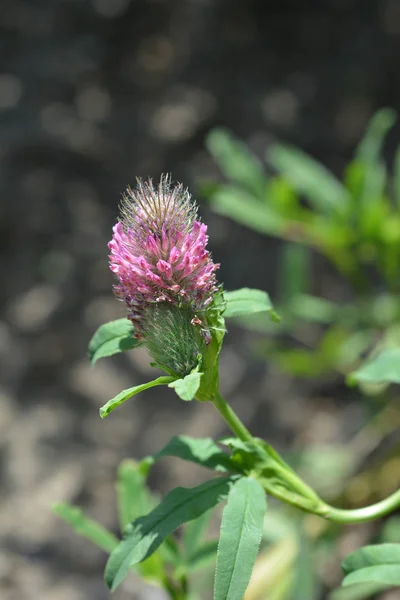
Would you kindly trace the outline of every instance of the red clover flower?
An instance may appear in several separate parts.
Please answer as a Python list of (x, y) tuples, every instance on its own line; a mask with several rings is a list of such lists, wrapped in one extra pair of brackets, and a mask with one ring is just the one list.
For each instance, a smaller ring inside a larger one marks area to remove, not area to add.
[(136, 339), (143, 341), (158, 365), (180, 375), (185, 375), (196, 366), (203, 348), (211, 339), (206, 320), (206, 310), (218, 289), (215, 272), (219, 265), (214, 263), (206, 246), (208, 241), (207, 227), (197, 219), (197, 208), (188, 191), (180, 184), (173, 186), (169, 177), (163, 176), (156, 188), (151, 180), (144, 182), (138, 178), (136, 189), (128, 188), (121, 205), (121, 220), (113, 227), (113, 237), (109, 244), (110, 253), (110, 267), (119, 281), (114, 287), (114, 294), (125, 303), (129, 309), (128, 316), (133, 325)]

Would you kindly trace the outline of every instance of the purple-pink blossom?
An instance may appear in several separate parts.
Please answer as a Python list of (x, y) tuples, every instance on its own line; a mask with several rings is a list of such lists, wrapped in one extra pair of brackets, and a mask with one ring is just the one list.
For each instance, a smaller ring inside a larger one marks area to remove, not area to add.
[(117, 297), (124, 300), (129, 309), (128, 317), (134, 325), (136, 338), (143, 339), (144, 335), (142, 324), (146, 309), (158, 303), (169, 303), (175, 306), (189, 308), (193, 313), (193, 324), (204, 323), (202, 315), (209, 304), (218, 288), (216, 281), (215, 272), (219, 265), (214, 263), (206, 247), (208, 242), (207, 227), (197, 219), (197, 211), (189, 193), (180, 183), (173, 187), (169, 178), (163, 176), (158, 186), (154, 187), (151, 180), (144, 182), (138, 180), (136, 189), (128, 189), (123, 198), (121, 209), (121, 220), (114, 226), (112, 239), (109, 243), (110, 255), (110, 267), (119, 281), (113, 288)]

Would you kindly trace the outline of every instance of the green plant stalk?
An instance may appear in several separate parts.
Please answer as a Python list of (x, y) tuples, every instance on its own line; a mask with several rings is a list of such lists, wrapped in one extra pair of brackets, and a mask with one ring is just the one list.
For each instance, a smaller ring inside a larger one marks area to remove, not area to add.
[(253, 442), (254, 438), (230, 406), (221, 395), (218, 391), (213, 401), (214, 405), (234, 434), (241, 440), (245, 442)]
[[(385, 499), (375, 504), (363, 508), (355, 509), (341, 509), (330, 506), (321, 500), (319, 506), (314, 508), (305, 506), (301, 500), (290, 499), (290, 503), (305, 511), (318, 515), (330, 521), (342, 524), (353, 524), (380, 518), (400, 508), (400, 489)], [(257, 442), (219, 392), (213, 401), (214, 405), (232, 431), (238, 438), (244, 442)], [(281, 477), (290, 485), (293, 480), (293, 473), (280, 470)], [(275, 496), (273, 489), (269, 488), (268, 492)], [(304, 482), (305, 489), (309, 487)], [(283, 498), (276, 495), (281, 500)]]

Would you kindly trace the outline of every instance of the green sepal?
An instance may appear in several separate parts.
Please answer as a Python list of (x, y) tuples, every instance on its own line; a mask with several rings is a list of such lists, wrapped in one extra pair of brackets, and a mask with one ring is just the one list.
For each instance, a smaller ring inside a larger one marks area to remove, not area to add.
[(221, 350), (224, 337), (226, 331), (224, 319), (222, 315), (225, 305), (222, 290), (215, 295), (211, 304), (207, 309), (206, 318), (211, 337), (210, 343), (206, 345), (202, 353), (201, 367), (203, 375), (198, 389), (195, 398), (200, 401), (211, 401), (216, 397), (219, 387), (219, 355)]
[(196, 368), (192, 370), (192, 372), (182, 378), (177, 379), (169, 384), (168, 383), (168, 387), (175, 389), (176, 394), (184, 401), (190, 401), (194, 399), (197, 392), (200, 386), (203, 373), (199, 372), (201, 361), (201, 354), (198, 361), (200, 361)]

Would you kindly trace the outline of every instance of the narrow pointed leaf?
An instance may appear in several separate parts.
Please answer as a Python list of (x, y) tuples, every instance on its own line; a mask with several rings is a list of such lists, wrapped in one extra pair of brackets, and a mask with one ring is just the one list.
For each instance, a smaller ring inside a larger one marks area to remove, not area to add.
[(262, 198), (266, 187), (266, 177), (260, 163), (255, 157), (251, 155), (246, 145), (235, 138), (230, 131), (221, 128), (212, 130), (208, 135), (206, 139), (206, 144), (209, 151), (225, 176), (241, 185), (258, 197)]
[(113, 592), (127, 574), (130, 567), (144, 560), (154, 552), (164, 540), (170, 534), (178, 527), (184, 523), (195, 519), (224, 499), (228, 494), (233, 479), (229, 476), (208, 481), (194, 488), (177, 488), (171, 491), (154, 510), (147, 515), (136, 520), (126, 531), (125, 537), (111, 555), (106, 565), (105, 576), (106, 583)]
[(234, 291), (224, 291), (224, 298), (226, 302), (226, 308), (223, 314), (225, 319), (226, 318), (241, 316), (262, 312), (270, 312), (274, 310), (270, 299), (267, 293), (261, 290), (246, 288), (242, 288)]
[(214, 562), (217, 554), (218, 544), (218, 540), (213, 540), (206, 542), (197, 549), (188, 559), (188, 572), (191, 574), (198, 570), (203, 568)]
[(232, 185), (221, 186), (212, 194), (211, 199), (212, 207), (217, 213), (230, 218), (242, 225), (244, 225), (260, 233), (275, 236), (280, 236), (287, 225), (287, 221), (279, 214), (275, 208), (262, 203), (251, 194)]
[(202, 373), (197, 372), (193, 372), (183, 378), (177, 379), (169, 384), (168, 387), (175, 389), (176, 394), (183, 400), (188, 401), (193, 400), (200, 386), (201, 381)]
[(228, 501), (223, 513), (218, 551), (214, 591), (214, 600), (241, 600), (247, 588), (260, 545), (263, 528), (263, 519), (266, 508), (266, 500), (265, 493), (261, 485), (255, 480), (251, 478), (241, 478), (234, 484), (228, 497)]
[(116, 486), (120, 527), (122, 531), (133, 521), (140, 516), (147, 513), (154, 503), (146, 486), (146, 479), (140, 470), (140, 464), (133, 460), (127, 459), (120, 464), (118, 470)]
[(163, 385), (167, 385), (175, 380), (177, 378), (170, 376), (162, 376), (147, 383), (136, 386), (122, 391), (116, 396), (112, 399), (107, 402), (104, 406), (100, 408), (100, 414), (101, 418), (108, 416), (112, 411), (122, 404), (127, 400), (133, 396), (143, 391), (153, 387)]
[(187, 461), (193, 462), (207, 468), (219, 471), (235, 471), (235, 465), (230, 459), (227, 453), (223, 452), (211, 438), (195, 438), (183, 435), (174, 437), (170, 440), (164, 448), (154, 455), (154, 459), (158, 459), (165, 456), (175, 456)]
[(192, 521), (185, 526), (183, 534), (183, 543), (185, 551), (186, 556), (192, 556), (197, 550), (199, 546), (204, 533), (208, 526), (213, 513), (213, 511), (211, 510), (202, 515), (198, 518), (196, 520)]
[(338, 179), (327, 169), (320, 163), (304, 152), (296, 148), (280, 144), (272, 147), (269, 151), (267, 157), (268, 162), (282, 175), (287, 179), (300, 194), (304, 194), (315, 209), (325, 214), (345, 212), (351, 199), (348, 191)]
[(85, 516), (82, 510), (77, 507), (62, 503), (60, 503), (53, 506), (53, 512), (59, 517), (69, 524), (73, 528), (75, 532), (83, 536), (108, 553), (110, 553), (118, 546), (118, 539), (101, 525), (97, 522)]
[(134, 327), (128, 319), (124, 318), (105, 323), (99, 327), (93, 336), (89, 344), (88, 351), (89, 359), (92, 366), (101, 358), (110, 356), (120, 352), (132, 349), (141, 345), (141, 342), (134, 338)]
[(395, 111), (389, 108), (383, 108), (375, 113), (375, 114), (370, 121), (366, 133), (357, 148), (355, 157), (359, 162), (369, 166), (376, 164), (379, 161), (385, 136), (396, 121), (396, 115)]

